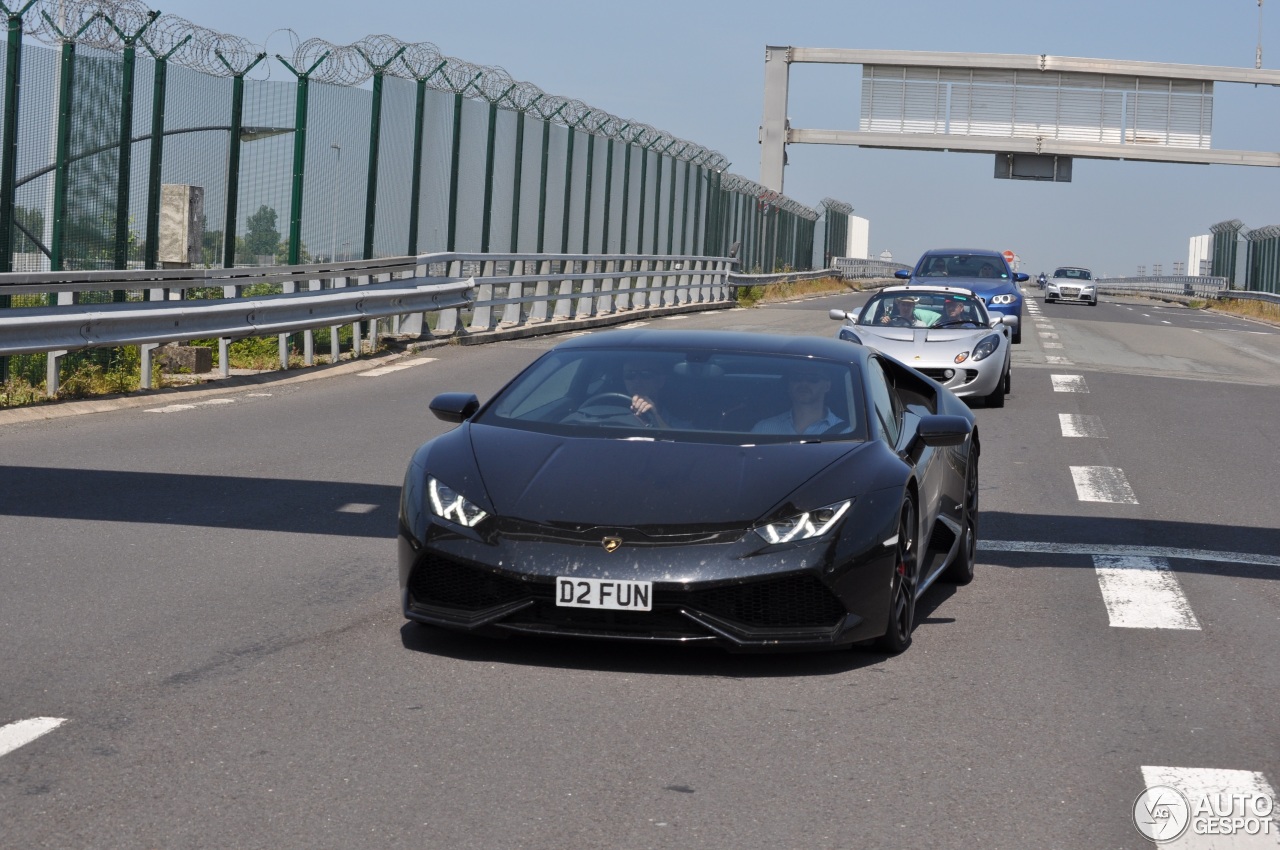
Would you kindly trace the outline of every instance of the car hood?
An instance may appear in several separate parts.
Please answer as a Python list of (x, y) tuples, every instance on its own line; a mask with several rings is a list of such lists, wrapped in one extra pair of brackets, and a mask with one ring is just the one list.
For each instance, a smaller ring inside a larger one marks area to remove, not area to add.
[[(493, 508), (497, 515), (533, 522), (617, 527), (750, 525), (788, 503), (793, 493), (832, 464), (868, 450), (868, 443), (841, 441), (795, 444), (731, 445), (561, 436), (475, 424), (468, 426), (476, 467)], [(842, 486), (846, 497), (866, 487), (855, 475)], [(803, 504), (800, 510), (824, 506)]]
[(983, 338), (998, 331), (991, 328), (966, 329), (962, 328), (931, 329), (925, 328), (898, 328), (857, 325), (852, 329), (866, 345), (907, 363), (920, 360), (927, 361), (944, 358), (950, 361), (956, 352), (970, 350)]

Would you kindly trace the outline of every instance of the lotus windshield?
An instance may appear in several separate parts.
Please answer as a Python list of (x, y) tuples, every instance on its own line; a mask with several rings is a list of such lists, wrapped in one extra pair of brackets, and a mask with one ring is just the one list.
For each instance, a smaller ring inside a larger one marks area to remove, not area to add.
[(547, 353), (507, 386), (472, 420), (479, 424), (577, 436), (746, 444), (848, 441), (867, 439), (861, 379), (856, 364), (793, 355), (727, 352), (597, 349), (570, 349)]
[(946, 328), (969, 329), (990, 327), (990, 318), (980, 298), (966, 293), (921, 290), (913, 287), (911, 291), (901, 290), (877, 293), (864, 307), (855, 324), (872, 327), (927, 328)]

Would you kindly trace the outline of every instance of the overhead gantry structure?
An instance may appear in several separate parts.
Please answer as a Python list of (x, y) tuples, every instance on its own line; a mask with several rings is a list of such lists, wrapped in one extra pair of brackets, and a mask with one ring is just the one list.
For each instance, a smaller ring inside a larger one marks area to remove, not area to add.
[[(1211, 143), (1214, 83), (1280, 86), (1280, 71), (1041, 55), (987, 54), (771, 46), (766, 48), (764, 114), (761, 129), (761, 184), (782, 193), (787, 144), (824, 144), (996, 154), (995, 177), (1069, 181), (1072, 158), (1078, 158), (1280, 167), (1280, 152), (1213, 150)], [(795, 63), (862, 65), (861, 105), (857, 130), (792, 128), (787, 114), (790, 66)]]

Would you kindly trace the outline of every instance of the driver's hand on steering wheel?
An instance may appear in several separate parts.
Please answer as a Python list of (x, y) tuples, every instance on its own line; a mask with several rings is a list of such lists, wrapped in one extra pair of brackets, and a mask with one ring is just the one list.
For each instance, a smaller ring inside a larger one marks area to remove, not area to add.
[(653, 401), (648, 397), (637, 394), (632, 397), (631, 410), (632, 414), (643, 421), (663, 427), (667, 426)]

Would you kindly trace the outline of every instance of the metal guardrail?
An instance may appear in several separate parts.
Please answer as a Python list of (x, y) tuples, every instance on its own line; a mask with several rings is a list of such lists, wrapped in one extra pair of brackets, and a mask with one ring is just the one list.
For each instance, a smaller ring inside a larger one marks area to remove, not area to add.
[(1223, 299), (1256, 300), (1276, 304), (1280, 304), (1280, 293), (1259, 292), (1255, 291), (1235, 290), (1226, 290), (1221, 293), (1219, 297)]
[[(52, 396), (57, 391), (61, 358), (74, 349), (139, 345), (142, 350), (142, 387), (150, 387), (152, 355), (160, 343), (217, 337), (221, 372), (229, 375), (227, 344), (234, 338), (279, 334), (281, 369), (288, 369), (288, 335), (302, 331), (305, 363), (314, 365), (313, 330), (330, 327), (331, 360), (338, 360), (338, 326), (352, 323), (354, 350), (361, 350), (361, 322), (369, 321), (369, 341), (377, 343), (380, 319), (391, 319), (390, 334), (440, 338), (569, 320), (605, 323), (631, 311), (678, 311), (694, 304), (732, 304), (733, 294), (728, 278), (736, 259), (661, 255), (583, 255), (443, 253), (348, 263), (282, 267), (0, 274), (0, 295), (53, 293), (57, 305), (0, 309), (0, 355), (41, 352), (49, 353), (45, 392)], [(98, 304), (77, 304), (81, 294), (105, 291), (145, 291), (150, 299)], [(245, 287), (279, 283), (282, 294), (244, 297)], [(429, 312), (437, 315), (433, 329), (423, 316)]]
[(1098, 278), (1094, 280), (1101, 292), (1108, 294), (1146, 293), (1215, 299), (1229, 286), (1225, 277), (1194, 276), (1142, 276), (1140, 277), (1108, 278)]
[(893, 278), (895, 271), (910, 269), (908, 265), (872, 259), (848, 258), (838, 257), (833, 260), (834, 266), (845, 279), (876, 278)]
[(769, 285), (789, 282), (819, 280), (839, 276), (837, 272), (830, 269), (821, 269), (809, 271), (776, 273), (772, 274), (739, 274), (733, 273), (728, 276), (729, 285), (736, 286)]

